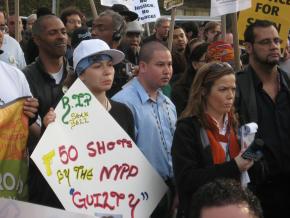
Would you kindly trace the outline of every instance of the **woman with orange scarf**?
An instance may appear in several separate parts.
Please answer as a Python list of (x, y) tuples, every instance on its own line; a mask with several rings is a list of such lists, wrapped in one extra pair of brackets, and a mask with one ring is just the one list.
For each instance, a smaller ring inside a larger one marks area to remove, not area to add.
[(178, 213), (178, 218), (188, 217), (188, 210), (192, 195), (199, 187), (217, 178), (228, 178), (240, 180), (241, 173), (247, 170), (253, 165), (253, 161), (241, 158), (241, 151), (237, 136), (237, 123), (233, 106), (235, 95), (236, 82), (234, 70), (229, 64), (220, 62), (212, 62), (201, 67), (197, 73), (192, 85), (188, 103), (178, 122), (174, 136), (172, 148), (172, 152), (173, 166), (180, 203)]

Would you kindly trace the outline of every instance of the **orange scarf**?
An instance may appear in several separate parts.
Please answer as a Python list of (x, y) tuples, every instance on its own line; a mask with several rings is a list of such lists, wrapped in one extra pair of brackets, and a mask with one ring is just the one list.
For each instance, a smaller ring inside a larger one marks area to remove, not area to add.
[(230, 127), (230, 131), (229, 131), (224, 135), (219, 134), (219, 129), (217, 125), (215, 120), (213, 120), (208, 114), (207, 117), (208, 122), (210, 128), (206, 130), (209, 141), (210, 142), (213, 159), (214, 164), (220, 164), (225, 162), (226, 160), (226, 156), (225, 152), (223, 148), (219, 142), (223, 142), (228, 143), (228, 148), (229, 154), (231, 159), (236, 157), (239, 154), (240, 150), (240, 146), (238, 142), (237, 137), (232, 127), (231, 126), (231, 117), (229, 113), (229, 118), (228, 127), (226, 128)]

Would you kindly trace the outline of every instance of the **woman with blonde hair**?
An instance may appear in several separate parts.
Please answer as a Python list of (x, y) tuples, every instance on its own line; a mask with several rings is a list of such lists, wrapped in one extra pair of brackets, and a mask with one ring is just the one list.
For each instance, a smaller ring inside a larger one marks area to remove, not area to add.
[(193, 82), (191, 89), (188, 103), (178, 122), (174, 136), (172, 148), (173, 167), (175, 176), (177, 189), (179, 193), (180, 203), (178, 217), (188, 217), (188, 211), (190, 199), (193, 193), (201, 186), (217, 178), (229, 178), (239, 180), (242, 172), (246, 171), (253, 165), (253, 161), (241, 158), (241, 150), (237, 138), (237, 122), (234, 112), (235, 84), (236, 80), (234, 71), (229, 64), (221, 62), (212, 62), (202, 66), (198, 71)]

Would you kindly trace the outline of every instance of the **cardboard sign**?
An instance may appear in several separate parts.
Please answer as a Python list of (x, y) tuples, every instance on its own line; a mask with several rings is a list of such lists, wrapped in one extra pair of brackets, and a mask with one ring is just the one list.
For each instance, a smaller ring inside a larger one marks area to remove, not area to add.
[(92, 216), (87, 215), (74, 213), (63, 210), (53, 208), (24, 202), (15, 200), (7, 199), (0, 198), (0, 217), (3, 218), (40, 218), (38, 217), (45, 218), (97, 218)]
[(277, 29), (280, 37), (282, 38), (284, 42), (281, 47), (284, 47), (288, 37), (288, 33), (290, 26), (290, 21), (289, 17), (290, 9), (290, 3), (286, 1), (282, 0), (274, 0), (276, 1), (270, 0), (252, 0), (252, 6), (250, 9), (240, 12), (238, 21), (239, 39), (244, 41), (244, 32), (247, 26), (252, 23), (257, 19), (262, 20), (268, 20), (274, 22)]
[(226, 14), (233, 13), (250, 8), (251, 6), (251, 0), (211, 0), (211, 4), (210, 15), (212, 17), (221, 16)]
[(183, 0), (164, 0), (164, 6), (165, 10), (171, 10), (172, 8), (181, 6), (185, 3), (184, 2)]
[(28, 156), (26, 146), (27, 141), (28, 137), (28, 118), (24, 115), (23, 110), (23, 104), (26, 98), (21, 98), (0, 107), (0, 197), (11, 198), (13, 199), (26, 200), (28, 199), (27, 179), (28, 169)]
[(142, 24), (148, 23), (151, 22), (155, 22), (160, 16), (160, 12), (158, 2), (157, 0), (133, 0), (135, 1), (129, 0), (130, 1), (124, 0), (101, 0), (101, 5), (107, 6), (111, 6), (114, 4), (122, 4), (127, 6), (129, 10), (130, 10), (138, 14), (138, 21)]
[(148, 218), (166, 191), (167, 187), (160, 176), (151, 166), (138, 148), (126, 133), (116, 122), (81, 81), (78, 78), (73, 85), (67, 92), (55, 110), (57, 117), (56, 121), (49, 125), (31, 157), (34, 161), (50, 185), (65, 208), (70, 211), (84, 213), (99, 216), (106, 216), (113, 215), (114, 218), (144, 218)]

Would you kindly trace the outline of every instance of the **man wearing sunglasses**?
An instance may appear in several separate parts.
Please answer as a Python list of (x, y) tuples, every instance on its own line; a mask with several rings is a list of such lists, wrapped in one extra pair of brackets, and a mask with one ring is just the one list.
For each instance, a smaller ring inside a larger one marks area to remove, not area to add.
[(237, 74), (237, 97), (236, 102), (241, 124), (252, 122), (258, 123), (258, 131), (255, 136), (264, 140), (265, 144), (263, 149), (264, 157), (262, 161), (256, 162), (250, 171), (251, 183), (253, 190), (260, 200), (263, 208), (265, 218), (274, 217), (283, 217), (289, 213), (290, 203), (289, 199), (290, 193), (290, 115), (290, 105), (289, 80), (285, 72), (280, 69), (278, 65), (281, 56), (280, 51), (281, 40), (277, 30), (272, 22), (265, 20), (258, 20), (248, 26), (244, 34), (246, 50), (249, 56), (249, 66)]

